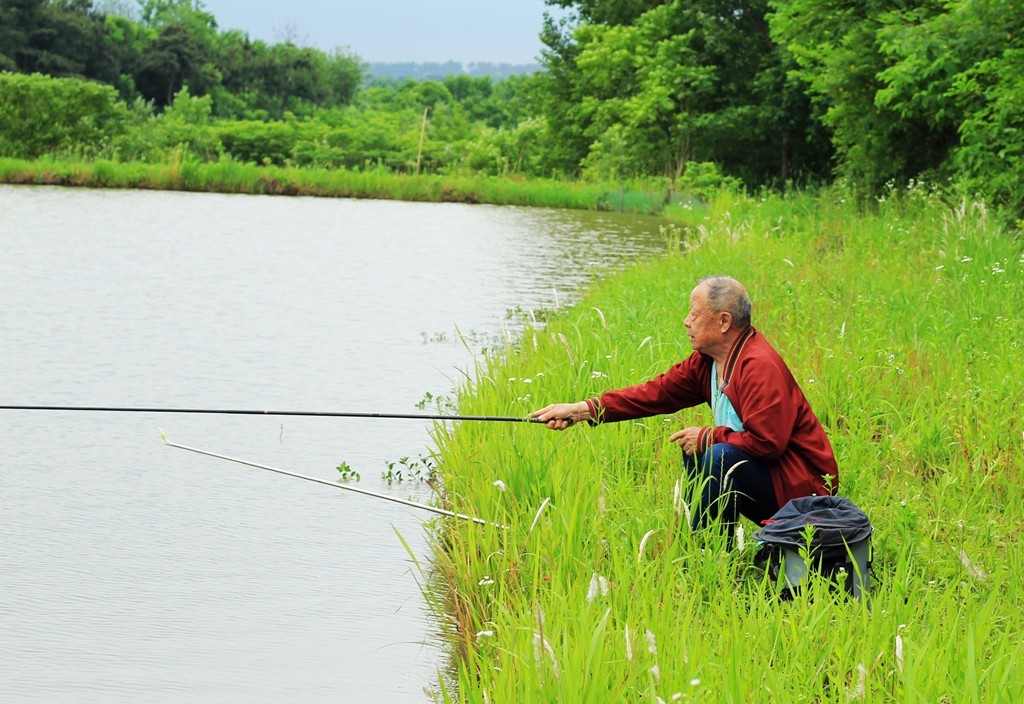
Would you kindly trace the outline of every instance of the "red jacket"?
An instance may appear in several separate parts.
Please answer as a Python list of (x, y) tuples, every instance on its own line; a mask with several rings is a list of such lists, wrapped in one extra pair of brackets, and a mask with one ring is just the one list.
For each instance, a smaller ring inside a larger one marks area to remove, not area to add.
[[(719, 375), (723, 383), (722, 391), (729, 398), (745, 429), (738, 432), (724, 426), (702, 428), (696, 451), (704, 453), (713, 443), (729, 443), (758, 459), (771, 474), (776, 496), (780, 507), (791, 499), (816, 494), (836, 494), (838, 487), (838, 469), (829, 440), (799, 386), (781, 357), (752, 326), (734, 344)], [(675, 412), (681, 409), (711, 402), (711, 357), (695, 351), (690, 357), (648, 382), (603, 394), (589, 401), (592, 417), (601, 422), (613, 422)]]

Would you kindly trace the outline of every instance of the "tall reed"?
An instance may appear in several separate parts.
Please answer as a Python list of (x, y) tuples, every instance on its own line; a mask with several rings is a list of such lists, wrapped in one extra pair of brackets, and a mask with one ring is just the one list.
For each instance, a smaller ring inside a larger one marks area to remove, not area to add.
[(783, 354), (829, 432), (840, 465), (842, 493), (864, 508), (875, 525), (873, 587), (865, 603), (847, 601), (817, 582), (793, 602), (780, 602), (753, 560), (753, 540), (740, 551), (717, 539), (698, 543), (686, 525), (687, 495), (678, 449), (665, 441), (673, 428), (709, 421), (706, 407), (661, 418), (556, 433), (534, 426), (469, 424), (436, 430), (447, 500), (453, 508), (509, 525), (508, 530), (446, 523), (437, 533), (435, 594), (448, 611), (456, 681), (443, 686), (444, 701), (487, 702), (695, 701), (750, 702), (1024, 702), (1024, 552), (1020, 543), (1024, 521), (1024, 435), (1015, 409), (1023, 396), (1024, 262), (1020, 241), (1003, 232), (983, 204), (962, 200), (949, 204), (915, 183), (863, 210), (834, 192), (820, 196), (745, 198), (724, 192), (704, 210), (692, 210), (683, 237), (668, 237), (666, 255), (595, 283), (576, 306), (550, 314), (545, 327), (527, 329), (515, 345), (484, 359), (460, 392), (460, 411), (475, 414), (523, 414), (554, 401), (576, 400), (651, 377), (689, 353), (682, 325), (691, 288), (702, 274), (727, 273), (743, 281), (753, 296), (755, 324)]

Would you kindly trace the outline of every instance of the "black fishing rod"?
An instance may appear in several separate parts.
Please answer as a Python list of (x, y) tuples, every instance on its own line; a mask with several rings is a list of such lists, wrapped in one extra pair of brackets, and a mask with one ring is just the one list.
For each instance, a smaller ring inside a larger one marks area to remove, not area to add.
[[(218, 409), (86, 406), (34, 405), (0, 405), (0, 410), (25, 411), (107, 412), (116, 413), (206, 414), (328, 417), (457, 421), (525, 422), (532, 423), (540, 423), (539, 419), (533, 417), (426, 414), (405, 414), (362, 412), (298, 411), (255, 410), (239, 409)], [(570, 425), (572, 420), (567, 419)]]

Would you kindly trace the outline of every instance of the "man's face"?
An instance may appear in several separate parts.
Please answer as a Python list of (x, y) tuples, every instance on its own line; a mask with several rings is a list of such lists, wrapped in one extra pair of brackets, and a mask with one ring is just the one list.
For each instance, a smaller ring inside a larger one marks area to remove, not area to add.
[(700, 284), (691, 292), (689, 313), (684, 320), (692, 350), (708, 353), (722, 340), (721, 327), (718, 317), (709, 307), (704, 284)]

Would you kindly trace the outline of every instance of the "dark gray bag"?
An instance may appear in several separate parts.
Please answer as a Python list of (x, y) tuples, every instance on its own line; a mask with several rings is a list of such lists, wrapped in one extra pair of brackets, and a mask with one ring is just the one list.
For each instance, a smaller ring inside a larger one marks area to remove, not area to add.
[[(756, 561), (766, 566), (773, 581), (782, 587), (782, 598), (790, 598), (798, 591), (810, 572), (821, 575), (838, 583), (847, 593), (859, 599), (868, 591), (870, 584), (871, 555), (870, 538), (873, 528), (866, 514), (849, 499), (830, 496), (813, 496), (790, 500), (752, 536), (762, 544)], [(808, 526), (814, 526), (808, 541)]]

